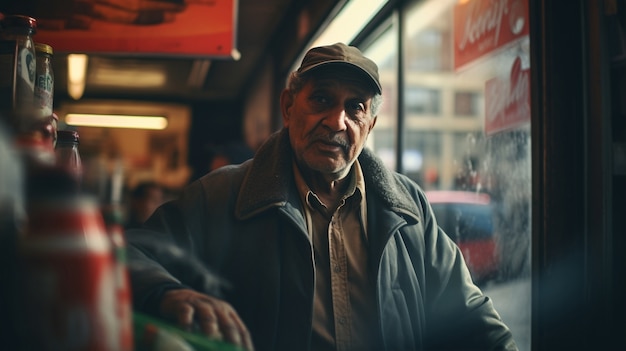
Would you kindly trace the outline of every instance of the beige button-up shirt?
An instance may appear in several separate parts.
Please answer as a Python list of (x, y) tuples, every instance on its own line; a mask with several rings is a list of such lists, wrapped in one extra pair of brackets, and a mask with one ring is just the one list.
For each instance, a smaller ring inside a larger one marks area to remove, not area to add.
[(367, 215), (365, 184), (360, 164), (356, 160), (349, 174), (349, 185), (337, 209), (332, 213), (308, 187), (294, 162), (293, 168), (297, 186), (302, 202), (309, 236), (313, 244), (315, 268), (315, 286), (312, 345), (311, 349), (316, 351), (331, 350), (343, 351), (362, 350), (374, 350), (380, 339), (379, 334), (377, 308), (375, 294), (375, 279), (369, 269), (368, 261)]

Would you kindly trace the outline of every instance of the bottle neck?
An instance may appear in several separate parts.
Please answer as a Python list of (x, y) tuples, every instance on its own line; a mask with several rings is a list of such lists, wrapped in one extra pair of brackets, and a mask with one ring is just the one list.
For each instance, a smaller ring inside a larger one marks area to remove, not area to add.
[(78, 148), (78, 143), (73, 142), (61, 141), (57, 140), (56, 148)]
[(32, 37), (34, 34), (34, 30), (31, 28), (12, 27), (14, 28), (7, 28), (2, 32), (2, 36), (3, 36), (10, 39), (18, 37)]

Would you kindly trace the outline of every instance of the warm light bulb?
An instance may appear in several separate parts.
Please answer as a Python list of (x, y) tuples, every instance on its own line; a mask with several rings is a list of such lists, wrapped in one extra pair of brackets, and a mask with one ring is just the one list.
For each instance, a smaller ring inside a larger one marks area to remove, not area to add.
[(147, 116), (125, 115), (90, 114), (79, 113), (70, 113), (65, 116), (65, 121), (68, 125), (94, 127), (122, 128), (143, 129), (150, 129), (161, 130), (166, 128), (168, 124), (166, 117), (162, 116)]
[(88, 56), (83, 54), (69, 54), (68, 57), (68, 92), (71, 97), (76, 100), (80, 99), (84, 93), (88, 59)]

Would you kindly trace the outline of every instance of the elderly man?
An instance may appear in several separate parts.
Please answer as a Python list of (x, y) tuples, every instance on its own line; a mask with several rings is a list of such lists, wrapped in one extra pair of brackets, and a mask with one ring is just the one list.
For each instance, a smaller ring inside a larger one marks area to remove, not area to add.
[[(338, 44), (311, 49), (305, 56), (299, 69), (290, 76), (289, 82), (280, 99), (284, 128), (269, 138), (252, 159), (240, 165), (223, 167), (203, 177), (189, 186), (178, 200), (164, 204), (147, 223), (143, 232), (129, 232), (132, 282), (136, 309), (166, 318), (184, 327), (195, 326), (209, 337), (220, 338), (252, 350), (517, 350), (511, 333), (501, 320), (489, 299), (473, 284), (459, 249), (439, 228), (421, 188), (405, 176), (389, 171), (372, 152), (364, 148), (368, 135), (374, 127), (381, 100), (381, 88), (376, 64), (354, 47)], [(154, 245), (155, 241), (175, 244), (226, 282), (227, 286), (219, 291), (199, 277), (196, 269), (183, 269), (167, 260)], [(141, 240), (151, 230), (149, 240)]]

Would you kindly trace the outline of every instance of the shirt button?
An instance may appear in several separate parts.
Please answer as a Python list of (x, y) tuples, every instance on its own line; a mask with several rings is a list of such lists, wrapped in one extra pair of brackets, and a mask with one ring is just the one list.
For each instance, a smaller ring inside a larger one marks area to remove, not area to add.
[(338, 323), (342, 325), (346, 324), (346, 318), (344, 317), (339, 317), (338, 322), (340, 322)]
[(335, 273), (337, 273), (341, 272), (341, 267), (337, 264), (333, 266), (335, 267), (333, 268)]

